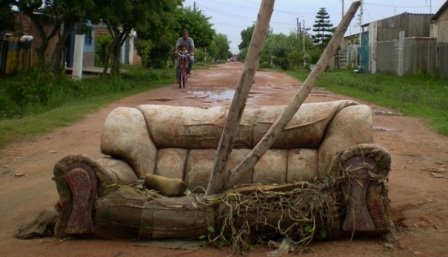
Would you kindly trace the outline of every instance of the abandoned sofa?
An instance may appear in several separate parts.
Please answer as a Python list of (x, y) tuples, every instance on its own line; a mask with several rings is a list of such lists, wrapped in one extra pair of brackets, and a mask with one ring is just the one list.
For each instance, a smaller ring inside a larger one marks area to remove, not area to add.
[[(101, 151), (105, 156), (97, 160), (81, 155), (67, 156), (55, 164), (54, 175), (60, 199), (57, 208), (60, 213), (54, 234), (60, 237), (110, 233), (115, 238), (153, 239), (168, 238), (187, 238), (199, 235), (211, 224), (215, 223), (214, 209), (197, 203), (187, 196), (171, 198), (137, 194), (132, 190), (125, 190), (118, 196), (108, 192), (110, 186), (134, 185), (148, 174), (184, 180), (187, 188), (194, 191), (207, 186), (213, 163), (227, 111), (224, 107), (201, 108), (160, 105), (142, 105), (134, 108), (122, 107), (114, 109), (106, 118), (101, 139)], [(346, 205), (340, 207), (342, 218), (331, 228), (344, 232), (382, 233), (391, 230), (386, 183), (390, 165), (390, 155), (384, 148), (373, 144), (372, 110), (368, 106), (345, 100), (328, 102), (304, 104), (285, 128), (270, 150), (261, 158), (250, 173), (231, 187), (246, 184), (275, 184), (279, 185), (301, 181), (313, 181), (317, 179), (348, 174), (351, 178), (342, 189)], [(257, 108), (246, 108), (243, 114), (238, 137), (228, 163), (228, 169), (236, 166), (250, 151), (283, 111), (284, 106), (265, 106)], [(176, 206), (182, 206), (180, 217)], [(163, 228), (156, 225), (165, 224)]]

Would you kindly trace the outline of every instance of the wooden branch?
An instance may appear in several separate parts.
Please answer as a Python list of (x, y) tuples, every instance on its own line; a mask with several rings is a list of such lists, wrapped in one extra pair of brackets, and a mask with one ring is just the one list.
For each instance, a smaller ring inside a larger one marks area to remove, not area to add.
[(241, 179), (257, 162), (273, 144), (282, 130), (289, 122), (305, 100), (321, 75), (325, 70), (330, 60), (335, 53), (338, 46), (341, 41), (346, 30), (360, 5), (360, 1), (354, 1), (349, 10), (340, 23), (337, 28), (334, 35), (325, 49), (315, 67), (308, 76), (303, 85), (294, 98), (285, 109), (283, 113), (275, 122), (255, 147), (242, 162), (225, 177), (230, 178), (230, 174), (232, 174), (232, 181), (226, 181), (227, 185), (233, 184)]
[(254, 76), (257, 69), (268, 30), (275, 0), (263, 0), (257, 17), (257, 20), (249, 47), (242, 74), (230, 107), (217, 150), (212, 174), (211, 174), (207, 189), (207, 194), (214, 194), (222, 192), (224, 186), (227, 179), (227, 174), (225, 168), (228, 159), (233, 147), (235, 139), (238, 133), (241, 117), (244, 110), (250, 89), (254, 81)]

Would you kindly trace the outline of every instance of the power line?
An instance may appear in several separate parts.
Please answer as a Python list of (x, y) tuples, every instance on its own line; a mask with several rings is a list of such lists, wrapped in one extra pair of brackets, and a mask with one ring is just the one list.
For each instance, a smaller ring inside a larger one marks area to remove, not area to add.
[[(255, 22), (256, 18), (254, 17), (245, 16), (234, 13), (231, 13), (215, 9), (208, 6), (202, 5), (198, 6), (203, 9), (214, 13), (219, 14), (232, 19), (234, 20), (237, 19), (244, 21), (246, 21)], [(271, 24), (280, 26), (284, 26), (293, 27), (292, 23), (290, 22), (286, 22), (276, 21), (274, 18), (271, 22)]]
[(219, 10), (202, 5), (199, 7), (209, 11), (226, 16), (232, 18), (236, 18), (253, 21), (255, 20), (254, 17), (245, 16), (236, 14), (234, 13), (230, 13)]
[(426, 5), (414, 6), (404, 5), (386, 4), (381, 4), (370, 2), (364, 2), (365, 5), (368, 5), (380, 7), (393, 8), (393, 7), (402, 8), (424, 8), (428, 7)]

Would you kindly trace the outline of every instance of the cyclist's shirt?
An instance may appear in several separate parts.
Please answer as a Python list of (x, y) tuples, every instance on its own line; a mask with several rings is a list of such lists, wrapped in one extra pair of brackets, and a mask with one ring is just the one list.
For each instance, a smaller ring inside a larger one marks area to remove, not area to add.
[(188, 53), (192, 53), (195, 46), (194, 47), (194, 42), (192, 38), (188, 37), (189, 38), (185, 39), (182, 37), (181, 37), (177, 40), (176, 44), (176, 48), (179, 48), (181, 46), (183, 48), (188, 50)]

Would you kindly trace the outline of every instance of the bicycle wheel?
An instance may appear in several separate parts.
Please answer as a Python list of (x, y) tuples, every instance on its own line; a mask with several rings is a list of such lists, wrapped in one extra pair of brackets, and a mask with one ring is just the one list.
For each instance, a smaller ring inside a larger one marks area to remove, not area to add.
[(184, 68), (182, 63), (180, 63), (179, 66), (179, 71), (178, 84), (179, 88), (182, 88), (183, 84)]
[(184, 62), (182, 62), (181, 67), (179, 83), (179, 88), (185, 88), (187, 80), (187, 70), (186, 66)]
[(183, 74), (182, 81), (183, 88), (187, 87), (186, 86), (187, 80), (188, 76), (187, 78), (187, 72), (185, 67)]

